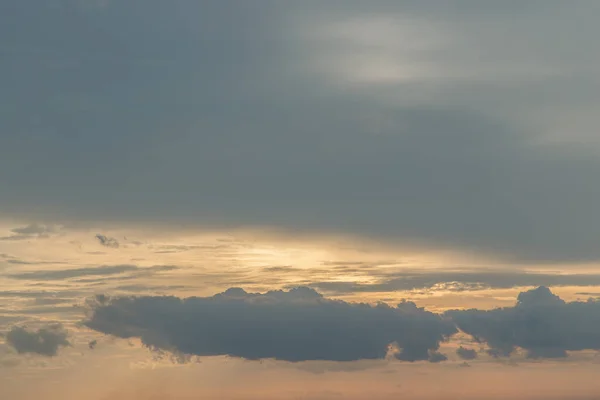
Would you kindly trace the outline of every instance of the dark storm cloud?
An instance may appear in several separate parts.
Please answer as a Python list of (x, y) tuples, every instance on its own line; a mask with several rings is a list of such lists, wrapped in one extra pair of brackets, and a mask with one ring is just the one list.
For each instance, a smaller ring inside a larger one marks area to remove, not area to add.
[(117, 239), (100, 234), (96, 234), (95, 236), (97, 240), (98, 240), (100, 244), (106, 247), (113, 248), (118, 248), (120, 247), (120, 243)]
[[(93, 303), (93, 313), (86, 325), (94, 330), (124, 338), (139, 337), (148, 347), (201, 356), (227, 355), (251, 359), (272, 358), (290, 361), (317, 360), (345, 361), (384, 358), (388, 352), (388, 346), (394, 343), (401, 349), (397, 355), (399, 359), (409, 361), (430, 359), (442, 340), (456, 331), (453, 324), (408, 302), (402, 303), (395, 307), (355, 304), (328, 300), (309, 288), (297, 288), (288, 292), (276, 291), (263, 294), (249, 294), (241, 289), (232, 289), (209, 298), (146, 297), (102, 298)], [(439, 361), (439, 356), (433, 355), (433, 361)]]
[[(450, 1), (292, 2), (268, 1), (108, 1), (101, 7), (88, 7), (82, 2), (33, 2), (10, 0), (0, 4), (0, 171), (2, 210), (7, 215), (37, 215), (59, 219), (146, 220), (202, 226), (274, 226), (312, 232), (339, 231), (384, 239), (472, 249), (524, 260), (577, 261), (600, 259), (600, 214), (595, 211), (600, 200), (600, 159), (594, 146), (558, 146), (536, 142), (553, 116), (566, 124), (565, 137), (597, 130), (584, 110), (598, 106), (598, 60), (596, 48), (598, 2), (582, 2), (576, 7), (559, 1), (503, 2)], [(336, 80), (356, 64), (347, 55), (367, 60), (397, 59), (399, 68), (414, 61), (434, 68), (431, 77), (381, 84)], [(415, 22), (418, 33), (442, 28), (441, 47), (419, 51), (420, 37), (394, 31)], [(347, 21), (366, 24), (367, 29), (349, 29), (361, 36), (347, 43), (320, 36), (320, 32)], [(390, 17), (392, 22), (374, 27), (393, 28), (388, 36), (372, 38), (372, 16)], [(368, 53), (386, 46), (392, 36), (391, 54)], [(331, 65), (334, 74), (322, 74), (314, 68)], [(415, 42), (406, 53), (401, 46)], [(539, 119), (523, 121), (524, 115)]]
[(591, 287), (600, 285), (600, 274), (566, 274), (532, 273), (520, 271), (487, 271), (483, 270), (471, 271), (450, 271), (434, 270), (432, 271), (413, 271), (384, 274), (379, 282), (367, 284), (341, 281), (312, 283), (311, 286), (330, 293), (338, 293), (383, 292), (437, 288), (449, 291), (467, 291), (491, 289), (502, 289), (527, 286), (572, 286)]
[(41, 328), (36, 331), (29, 330), (24, 327), (14, 327), (5, 335), (7, 343), (15, 349), (20, 354), (33, 353), (45, 356), (56, 356), (60, 347), (70, 346), (70, 342), (67, 339), (68, 333), (60, 324), (56, 324)]
[(592, 300), (567, 303), (543, 286), (536, 289), (520, 293), (516, 306), (488, 311), (479, 310), (451, 311), (446, 313), (457, 325), (459, 329), (479, 340), (485, 342), (491, 347), (490, 354), (496, 356), (508, 356), (518, 347), (527, 350), (529, 358), (550, 358), (567, 357), (567, 351), (591, 349), (600, 350), (600, 302)]

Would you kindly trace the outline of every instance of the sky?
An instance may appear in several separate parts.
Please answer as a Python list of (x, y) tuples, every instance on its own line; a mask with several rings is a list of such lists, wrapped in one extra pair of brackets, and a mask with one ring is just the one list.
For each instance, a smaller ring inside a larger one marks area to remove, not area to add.
[(225, 0), (5, 0), (0, 3), (0, 357), (0, 397), (23, 399), (159, 400), (168, 399), (365, 399), (599, 399), (596, 374), (600, 358), (600, 137), (598, 133), (600, 101), (599, 2), (595, 0), (508, 0), (493, 2), (470, 0)]

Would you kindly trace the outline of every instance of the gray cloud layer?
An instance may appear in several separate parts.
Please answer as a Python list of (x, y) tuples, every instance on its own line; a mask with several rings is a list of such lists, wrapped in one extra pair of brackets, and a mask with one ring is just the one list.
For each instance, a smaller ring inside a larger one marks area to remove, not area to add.
[(0, 106), (0, 192), (4, 213), (51, 218), (149, 220), (232, 226), (257, 224), (312, 231), (338, 231), (485, 251), (524, 260), (597, 260), (600, 256), (600, 214), (595, 211), (600, 201), (598, 146), (590, 142), (597, 129), (599, 56), (596, 50), (598, 1), (504, 1), (499, 3), (468, 1), (413, 1), (251, 2), (133, 0), (99, 2), (29, 2), (10, 0), (0, 5)]
[(6, 335), (6, 342), (10, 345), (20, 354), (29, 353), (33, 353), (45, 356), (56, 356), (60, 347), (71, 346), (67, 338), (69, 333), (59, 324), (56, 324), (41, 328), (36, 331), (31, 331), (24, 327), (13, 327)]
[[(525, 349), (531, 358), (565, 357), (568, 351), (591, 349), (600, 350), (600, 301), (566, 303), (544, 287), (520, 293), (516, 307), (491, 310), (457, 310), (438, 315), (416, 307), (414, 303), (404, 301), (395, 308), (384, 305), (372, 306), (328, 300), (312, 290), (305, 288), (251, 295), (240, 289), (232, 289), (209, 298), (143, 297), (110, 298), (101, 296), (91, 303), (92, 313), (86, 325), (95, 330), (123, 338), (138, 337), (151, 348), (201, 356), (228, 355), (250, 359), (273, 358), (290, 361), (315, 360), (345, 361), (382, 358), (390, 354), (389, 346), (401, 348), (396, 358), (407, 361), (426, 360), (437, 363), (446, 360), (446, 356), (438, 352), (440, 342), (458, 332), (457, 328), (489, 346), (489, 354), (496, 356), (510, 356), (517, 347)], [(456, 353), (464, 360), (477, 358), (476, 350), (460, 347)]]

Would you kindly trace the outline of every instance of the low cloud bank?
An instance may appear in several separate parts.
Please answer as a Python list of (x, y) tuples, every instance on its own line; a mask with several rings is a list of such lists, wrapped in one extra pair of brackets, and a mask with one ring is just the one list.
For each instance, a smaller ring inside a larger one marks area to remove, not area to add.
[[(544, 286), (520, 294), (515, 306), (488, 311), (478, 310), (455, 310), (440, 314), (431, 313), (406, 300), (394, 307), (383, 304), (374, 306), (329, 300), (310, 288), (298, 288), (287, 291), (274, 291), (263, 294), (251, 294), (237, 287), (207, 298), (194, 297), (182, 299), (175, 297), (115, 297), (99, 296), (90, 303), (92, 311), (85, 325), (97, 331), (123, 338), (139, 337), (149, 348), (199, 356), (227, 355), (249, 359), (271, 358), (289, 361), (319, 360), (346, 361), (365, 359), (380, 359), (390, 355), (405, 361), (427, 360), (431, 362), (445, 361), (447, 356), (438, 352), (439, 344), (461, 330), (472, 336), (475, 342), (487, 343), (490, 354), (498, 357), (509, 356), (519, 347), (526, 350), (530, 358), (565, 357), (570, 350), (600, 349), (600, 302), (594, 301), (566, 303)], [(476, 350), (460, 347), (457, 352), (460, 358), (469, 360), (477, 358)]]
[[(313, 289), (297, 288), (287, 292), (275, 291), (264, 294), (250, 294), (240, 289), (231, 289), (209, 298), (145, 297), (108, 298), (101, 296), (93, 304), (94, 312), (86, 324), (92, 329), (122, 338), (139, 337), (148, 347), (202, 356), (227, 355), (249, 359), (271, 358), (289, 361), (320, 360), (343, 361), (385, 358), (392, 343), (400, 350), (394, 356), (405, 361), (428, 360), (443, 340), (457, 332), (453, 323), (442, 316), (426, 311), (410, 302), (402, 302), (398, 306), (355, 304), (325, 299)], [(433, 360), (439, 361), (441, 357), (437, 356)]]

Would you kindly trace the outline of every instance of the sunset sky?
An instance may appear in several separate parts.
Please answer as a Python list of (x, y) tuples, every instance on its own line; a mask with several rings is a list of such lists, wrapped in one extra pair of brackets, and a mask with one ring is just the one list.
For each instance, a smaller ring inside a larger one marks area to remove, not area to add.
[(600, 205), (600, 50), (599, 0), (0, 0), (0, 398), (13, 400), (320, 399), (420, 400), (487, 399), (593, 400), (600, 398)]

